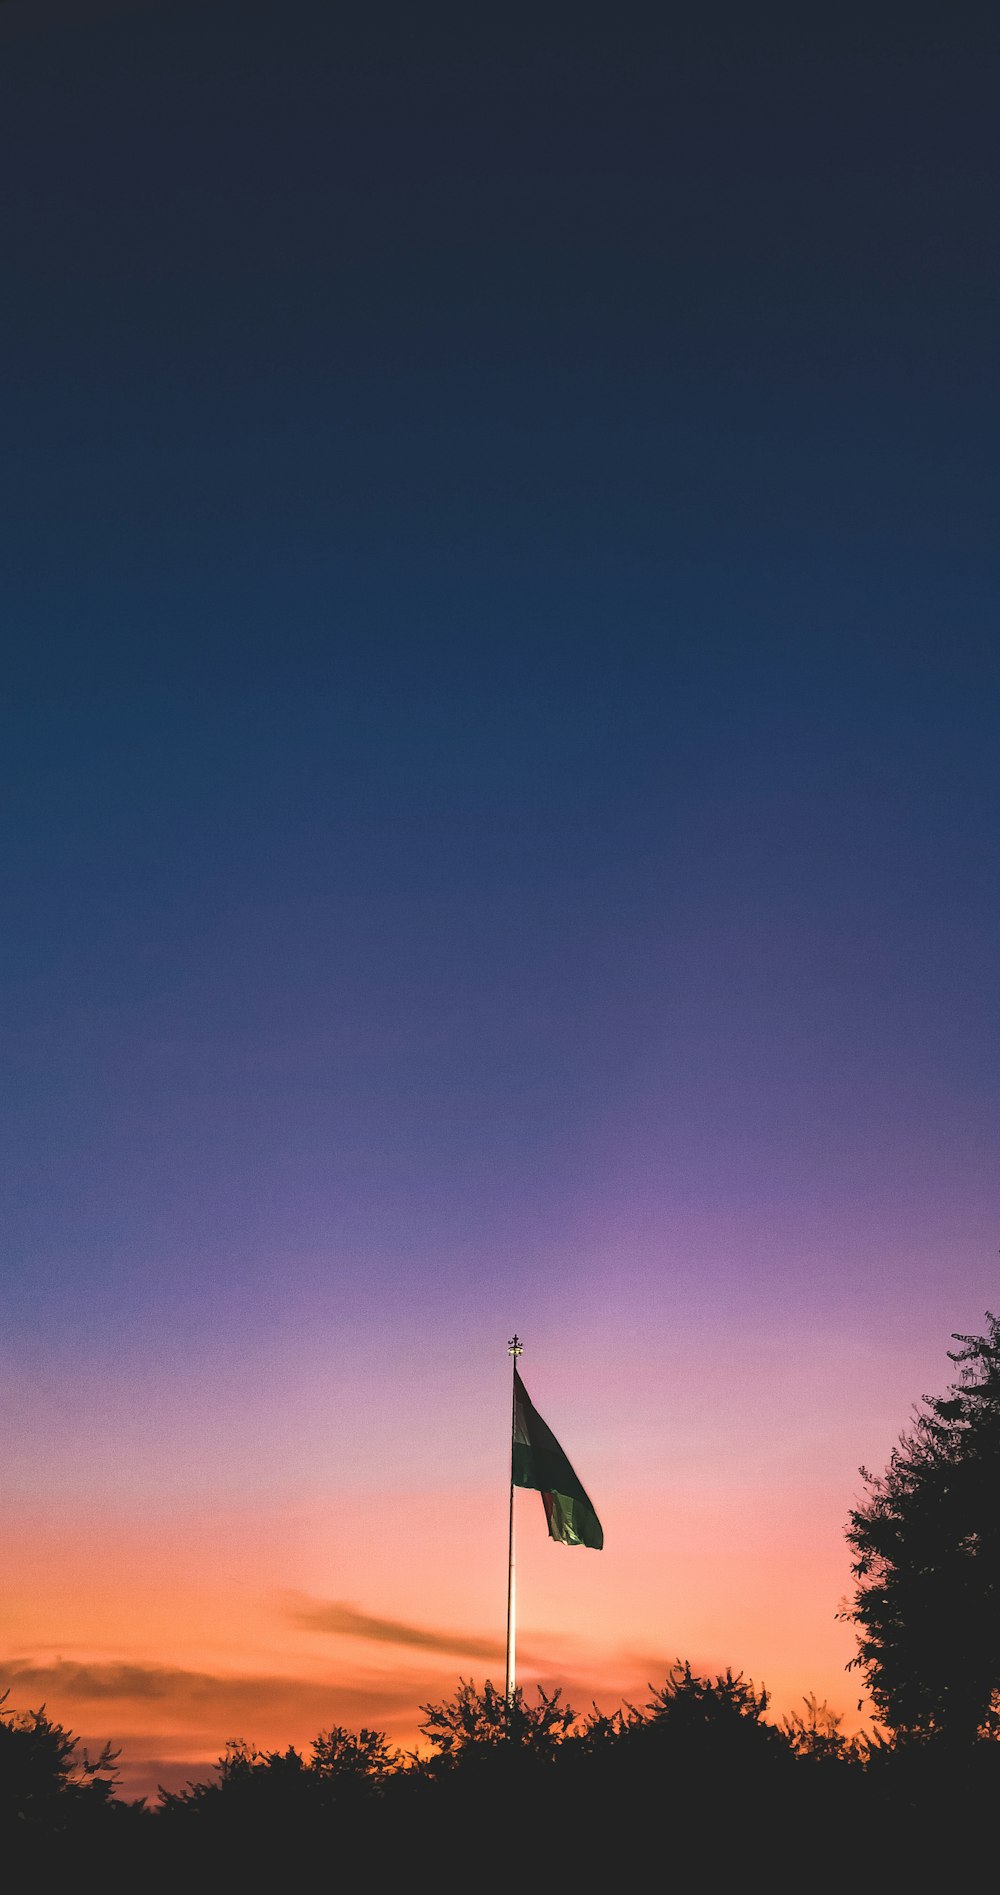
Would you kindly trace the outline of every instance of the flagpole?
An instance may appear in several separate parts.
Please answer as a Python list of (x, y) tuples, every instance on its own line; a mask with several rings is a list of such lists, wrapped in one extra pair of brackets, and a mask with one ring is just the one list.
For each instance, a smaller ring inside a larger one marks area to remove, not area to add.
[(505, 1700), (509, 1707), (512, 1701), (515, 1688), (516, 1631), (515, 1606), (515, 1526), (514, 1503), (514, 1447), (516, 1416), (516, 1362), (523, 1349), (516, 1332), (508, 1343), (508, 1352), (512, 1358), (512, 1398), (509, 1512), (509, 1547)]

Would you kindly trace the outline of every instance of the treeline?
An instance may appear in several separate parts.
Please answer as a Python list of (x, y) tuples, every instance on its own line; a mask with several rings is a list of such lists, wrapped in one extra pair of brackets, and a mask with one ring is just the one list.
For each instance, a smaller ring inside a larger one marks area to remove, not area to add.
[(961, 1837), (963, 1850), (991, 1841), (1000, 1786), (1000, 1745), (986, 1737), (957, 1747), (907, 1738), (847, 1736), (838, 1717), (809, 1697), (798, 1714), (769, 1721), (767, 1692), (729, 1670), (709, 1678), (680, 1660), (645, 1704), (579, 1716), (556, 1691), (529, 1702), (520, 1689), (509, 1704), (492, 1683), (462, 1682), (452, 1699), (423, 1707), (427, 1755), (395, 1751), (381, 1732), (335, 1727), (319, 1733), (309, 1750), (264, 1751), (233, 1742), (207, 1777), (150, 1805), (118, 1797), (116, 1756), (86, 1757), (71, 1734), (39, 1711), (0, 1715), (0, 1809), (4, 1858), (31, 1872), (90, 1868), (140, 1885), (289, 1886), (314, 1868), (379, 1889), (430, 1864), (437, 1887), (494, 1884), (506, 1861), (515, 1880), (535, 1888), (555, 1875), (595, 1889), (657, 1868), (709, 1889), (754, 1866), (760, 1874), (804, 1874), (815, 1887), (855, 1872), (918, 1877)]

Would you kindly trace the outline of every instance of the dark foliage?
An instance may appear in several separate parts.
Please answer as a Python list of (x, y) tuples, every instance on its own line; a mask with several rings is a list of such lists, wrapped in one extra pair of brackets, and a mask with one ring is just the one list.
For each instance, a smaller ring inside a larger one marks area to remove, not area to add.
[(84, 1751), (78, 1755), (79, 1739), (46, 1715), (45, 1707), (21, 1712), (5, 1709), (9, 1692), (0, 1697), (0, 1826), (8, 1833), (13, 1826), (48, 1831), (75, 1827), (92, 1822), (114, 1805), (118, 1754), (106, 1744), (94, 1760)]
[(6, 1857), (54, 1887), (55, 1875), (93, 1869), (107, 1886), (153, 1889), (285, 1886), (321, 1874), (343, 1886), (388, 1886), (413, 1878), (416, 1864), (433, 1864), (435, 1885), (446, 1891), (499, 1880), (506, 1856), (530, 1887), (554, 1874), (595, 1892), (644, 1874), (648, 1861), (669, 1859), (672, 1875), (703, 1889), (727, 1888), (753, 1862), (776, 1873), (784, 1862), (809, 1861), (812, 1885), (833, 1887), (864, 1863), (869, 1874), (889, 1882), (920, 1875), (960, 1825), (971, 1849), (988, 1828), (1000, 1783), (1000, 1745), (986, 1740), (970, 1748), (959, 1772), (932, 1746), (847, 1740), (828, 1708), (807, 1697), (804, 1711), (775, 1725), (767, 1720), (768, 1693), (730, 1670), (708, 1678), (680, 1659), (643, 1707), (577, 1717), (554, 1691), (529, 1704), (520, 1691), (509, 1708), (495, 1685), (462, 1680), (452, 1699), (425, 1707), (426, 1757), (393, 1751), (382, 1733), (333, 1727), (318, 1734), (308, 1755), (231, 1743), (208, 1779), (162, 1799), (153, 1813), (115, 1798), (111, 1755), (77, 1761), (77, 1740), (37, 1712), (0, 1719), (0, 1749)]
[(434, 1747), (438, 1761), (447, 1767), (471, 1766), (483, 1756), (502, 1748), (539, 1761), (550, 1761), (577, 1717), (572, 1708), (560, 1703), (561, 1693), (558, 1689), (550, 1695), (539, 1690), (537, 1705), (529, 1705), (521, 1688), (514, 1690), (510, 1702), (488, 1679), (480, 1692), (472, 1681), (461, 1680), (456, 1697), (439, 1705), (422, 1705), (426, 1718), (420, 1729)]
[(788, 1714), (782, 1721), (781, 1732), (789, 1749), (796, 1758), (830, 1766), (865, 1761), (871, 1752), (871, 1742), (858, 1736), (848, 1737), (841, 1731), (842, 1717), (831, 1710), (825, 1702), (818, 1702), (814, 1695), (808, 1693), (803, 1700), (805, 1711)]
[(181, 1817), (207, 1825), (237, 1827), (246, 1823), (269, 1826), (324, 1810), (352, 1808), (374, 1801), (400, 1760), (382, 1733), (365, 1728), (354, 1734), (339, 1726), (317, 1734), (308, 1760), (292, 1746), (284, 1751), (266, 1752), (238, 1740), (228, 1744), (211, 1780), (192, 1783), (182, 1792), (161, 1791), (161, 1808), (172, 1822)]
[(861, 1469), (868, 1491), (865, 1503), (852, 1512), (846, 1536), (855, 1555), (852, 1571), (859, 1584), (847, 1615), (859, 1628), (857, 1659), (880, 1719), (897, 1738), (965, 1744), (1000, 1733), (1000, 1321), (987, 1311), (988, 1334), (953, 1338), (963, 1346), (948, 1358), (962, 1367), (960, 1377), (943, 1397), (925, 1397), (911, 1429), (902, 1435), (884, 1474), (875, 1476)]
[(678, 1661), (671, 1669), (662, 1687), (654, 1691), (645, 1713), (632, 1727), (633, 1738), (640, 1733), (645, 1740), (668, 1738), (672, 1746), (690, 1755), (694, 1751), (747, 1757), (753, 1752), (774, 1754), (782, 1748), (780, 1732), (763, 1721), (769, 1702), (766, 1690), (757, 1691), (752, 1683), (729, 1669), (711, 1679), (696, 1674), (688, 1661)]
[(162, 1861), (181, 1869), (194, 1856), (205, 1871), (221, 1880), (235, 1877), (252, 1885), (260, 1875), (278, 1881), (287, 1875), (290, 1858), (303, 1862), (322, 1857), (335, 1845), (341, 1871), (385, 1863), (385, 1835), (381, 1820), (386, 1786), (403, 1763), (381, 1732), (366, 1729), (354, 1734), (339, 1726), (318, 1733), (308, 1758), (294, 1748), (267, 1752), (242, 1742), (229, 1743), (210, 1780), (193, 1782), (181, 1793), (161, 1792), (161, 1807), (155, 1821), (163, 1839)]

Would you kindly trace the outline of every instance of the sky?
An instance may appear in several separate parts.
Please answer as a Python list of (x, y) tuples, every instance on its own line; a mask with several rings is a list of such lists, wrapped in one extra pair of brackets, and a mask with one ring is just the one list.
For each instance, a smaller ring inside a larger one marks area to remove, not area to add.
[(605, 1708), (644, 1699), (678, 1657), (765, 1683), (778, 1716), (815, 1692), (857, 1728), (867, 1710), (840, 1604), (851, 1588), (845, 1521), (920, 1399), (953, 1379), (946, 1350), (997, 1306), (998, 759), (997, 19), (973, 5), (898, 20), (780, 8), (333, 9), (317, 0), (7, 0), (0, 6), (2, 731), (0, 735), (4, 1527), (0, 1683), (93, 1742), (119, 1742), (128, 1793), (183, 1784), (235, 1738), (281, 1748), (338, 1723), (417, 1743), (422, 1704), (504, 1671), (511, 1332), (529, 1393), (573, 1461), (604, 1524), (603, 1553), (550, 1543), (536, 1494), (517, 1495), (520, 1679)]

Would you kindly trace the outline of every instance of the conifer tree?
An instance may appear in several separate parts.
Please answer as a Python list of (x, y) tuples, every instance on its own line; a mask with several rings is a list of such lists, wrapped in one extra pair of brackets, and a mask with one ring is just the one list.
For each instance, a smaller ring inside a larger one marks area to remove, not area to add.
[(923, 1397), (911, 1428), (902, 1434), (882, 1476), (860, 1469), (867, 1489), (866, 1501), (851, 1513), (847, 1532), (858, 1590), (844, 1615), (858, 1626), (858, 1655), (852, 1662), (864, 1672), (878, 1716), (898, 1738), (943, 1739), (961, 1743), (1000, 1734), (1000, 1321), (988, 1311), (986, 1335), (952, 1337), (962, 1346), (948, 1356), (961, 1370), (945, 1397)]

